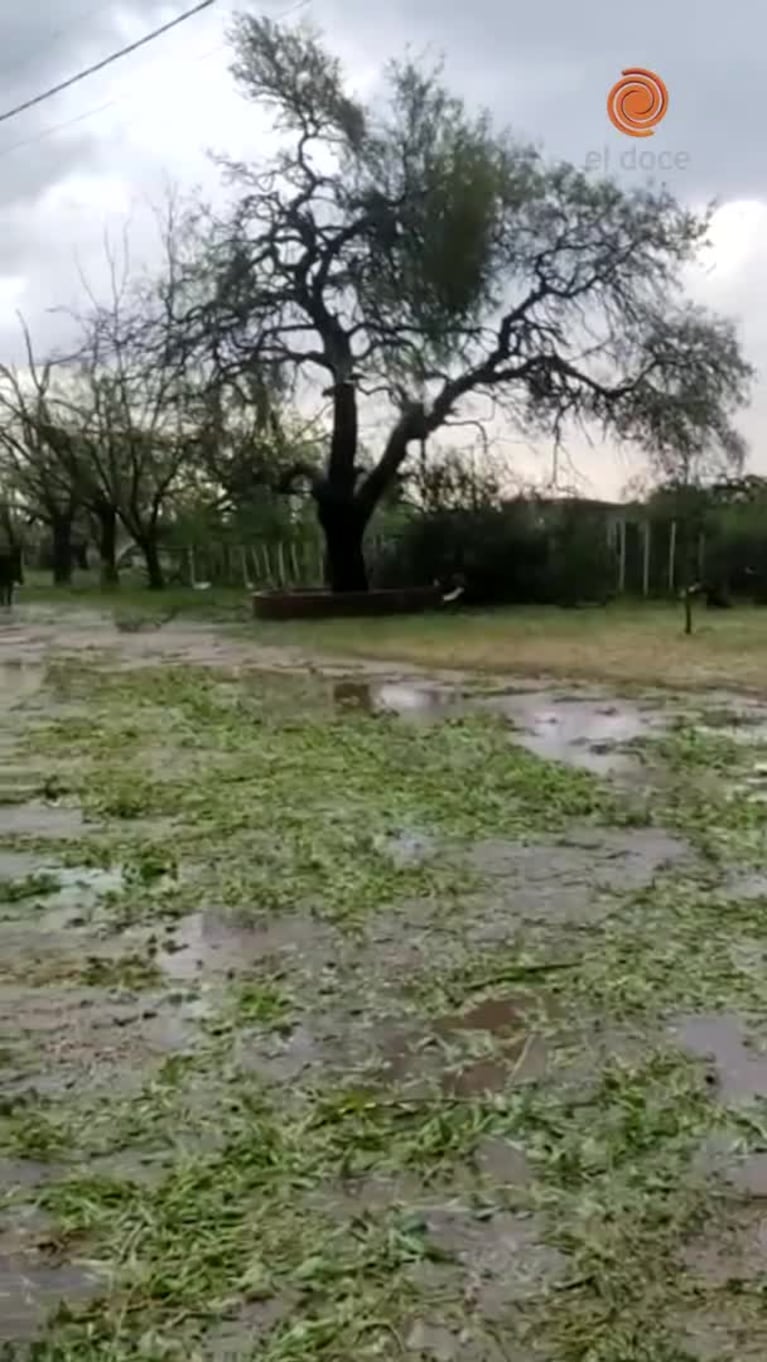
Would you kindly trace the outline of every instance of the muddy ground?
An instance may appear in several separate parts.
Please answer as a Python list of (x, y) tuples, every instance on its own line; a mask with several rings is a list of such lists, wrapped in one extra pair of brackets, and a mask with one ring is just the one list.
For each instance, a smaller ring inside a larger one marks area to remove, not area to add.
[(129, 626), (91, 615), (19, 611), (0, 625), (0, 1345), (11, 1359), (261, 1359), (265, 1362), (394, 1358), (481, 1362), (666, 1362), (767, 1356), (767, 834), (767, 705), (735, 695), (613, 694), (600, 690), (331, 664), (204, 625)]

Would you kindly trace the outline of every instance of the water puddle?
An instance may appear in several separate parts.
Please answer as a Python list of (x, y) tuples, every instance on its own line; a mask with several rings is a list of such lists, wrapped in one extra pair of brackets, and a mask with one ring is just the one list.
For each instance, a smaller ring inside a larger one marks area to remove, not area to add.
[(762, 1280), (767, 1270), (767, 1212), (758, 1203), (751, 1206), (739, 1207), (728, 1216), (723, 1215), (720, 1223), (713, 1223), (687, 1244), (682, 1254), (682, 1261), (687, 1274), (696, 1285), (716, 1289)]
[(10, 853), (6, 859), (0, 853), (0, 870), (5, 859), (13, 866), (15, 857), (18, 867), (34, 867), (16, 874), (15, 879), (22, 879), (30, 875), (41, 882), (41, 887), (36, 897), (43, 899), (46, 905), (51, 907), (83, 909), (112, 894), (120, 892), (125, 886), (125, 875), (121, 868), (107, 868), (88, 866), (64, 866), (53, 863), (41, 863), (38, 858), (22, 853)]
[(424, 1216), (427, 1241), (436, 1250), (452, 1259), (470, 1280), (474, 1310), (485, 1320), (500, 1322), (512, 1307), (545, 1296), (567, 1273), (567, 1261), (561, 1253), (541, 1241), (541, 1229), (533, 1217), (502, 1212), (492, 1215), (474, 1215), (470, 1210), (458, 1206), (435, 1209)]
[(593, 922), (612, 910), (611, 893), (636, 891), (648, 885), (667, 868), (683, 866), (693, 869), (695, 861), (689, 845), (657, 828), (621, 830), (576, 828), (568, 835), (567, 842), (524, 843), (490, 840), (474, 845), (468, 864), (502, 888), (502, 900), (491, 892), (484, 920), (477, 923), (477, 940), (486, 943), (505, 939), (520, 920), (555, 922)]
[(427, 834), (419, 833), (415, 831), (403, 831), (395, 835), (374, 837), (373, 842), (375, 849), (387, 857), (398, 870), (422, 864), (434, 856), (436, 849), (435, 839)]
[(0, 1157), (0, 1194), (13, 1192), (22, 1189), (38, 1187), (61, 1174), (61, 1165), (29, 1159)]
[(490, 1183), (494, 1185), (526, 1187), (533, 1181), (533, 1174), (524, 1152), (501, 1137), (485, 1136), (480, 1141), (473, 1155), (473, 1161), (480, 1175)]
[(212, 1362), (247, 1362), (255, 1356), (254, 1348), (281, 1324), (289, 1320), (300, 1299), (298, 1293), (284, 1291), (265, 1300), (244, 1305), (235, 1317), (221, 1322), (205, 1334), (205, 1357)]
[(722, 734), (733, 740), (750, 744), (757, 744), (767, 741), (767, 707), (762, 701), (725, 693), (713, 693), (709, 706), (698, 715), (697, 726), (705, 732)]
[(63, 807), (30, 801), (22, 804), (0, 805), (0, 837), (19, 837), (64, 839), (82, 836), (86, 824), (80, 808)]
[(767, 872), (755, 872), (751, 873), (730, 875), (724, 883), (724, 891), (731, 899), (747, 901), (763, 898), (767, 898)]
[(33, 854), (0, 849), (0, 897), (2, 897), (1, 888), (4, 884), (12, 883), (26, 878), (38, 872), (39, 868), (39, 857)]
[(686, 1350), (683, 1355), (699, 1362), (762, 1362), (767, 1355), (767, 1331), (757, 1323), (747, 1300), (740, 1302), (736, 1294), (719, 1296), (716, 1312), (704, 1309), (677, 1311), (669, 1322), (669, 1331), (682, 1336)]
[(744, 1156), (736, 1166), (731, 1167), (725, 1174), (726, 1180), (732, 1187), (742, 1195), (755, 1200), (762, 1200), (767, 1199), (767, 1153), (758, 1153)]
[(52, 1257), (47, 1247), (51, 1226), (46, 1216), (32, 1205), (16, 1207), (0, 1220), (0, 1343), (28, 1343), (40, 1333), (49, 1317), (65, 1303), (70, 1306), (88, 1303), (104, 1289), (105, 1281), (89, 1265), (72, 1262), (62, 1262)]
[(32, 990), (26, 982), (0, 983), (0, 1044), (8, 1044), (12, 1054), (12, 1067), (4, 1077), (4, 1093), (29, 1091), (55, 1096), (73, 1091), (97, 1094), (103, 1091), (137, 1093), (172, 1054), (192, 1052), (199, 1038), (197, 1025), (187, 1010), (170, 998), (118, 988), (85, 986), (54, 980)]
[(309, 915), (297, 913), (269, 920), (256, 919), (252, 916), (225, 910), (206, 909), (186, 917), (169, 929), (156, 958), (159, 966), (173, 981), (190, 982), (207, 973), (225, 975), (231, 972), (243, 972), (271, 957), (297, 953), (311, 957), (316, 968), (320, 968), (323, 960), (333, 961), (337, 950), (337, 935), (329, 925)]
[(492, 696), (481, 702), (483, 706), (511, 721), (517, 731), (517, 740), (525, 749), (542, 758), (580, 767), (599, 775), (633, 773), (642, 769), (635, 755), (620, 750), (630, 744), (663, 731), (668, 723), (663, 714), (624, 699), (608, 701), (602, 696), (583, 696), (549, 691)]
[(693, 1056), (713, 1063), (718, 1089), (724, 1101), (767, 1097), (767, 1053), (762, 1054), (748, 1043), (743, 1023), (737, 1016), (730, 1014), (702, 1014), (679, 1018), (670, 1028), (671, 1035), (679, 1046)]
[[(525, 1003), (515, 998), (488, 998), (463, 1013), (440, 1017), (418, 1031), (397, 1027), (379, 1028), (379, 1041), (384, 1061), (380, 1071), (381, 1081), (421, 1085), (437, 1082), (447, 1095), (468, 1099), (503, 1091), (510, 1085), (540, 1080), (546, 1074), (548, 1066), (548, 1048), (543, 1037), (532, 1030), (525, 1016)], [(476, 1040), (484, 1042), (483, 1053), (476, 1053)]]
[(100, 901), (123, 890), (125, 886), (125, 875), (121, 868), (80, 867), (42, 867), (42, 874), (50, 873), (57, 881), (57, 888), (45, 899), (49, 905), (63, 910), (70, 909), (83, 913), (93, 908)]
[(39, 664), (10, 659), (1, 659), (0, 664), (0, 708), (10, 709), (36, 692), (42, 687), (44, 670)]
[(86, 1268), (71, 1264), (50, 1264), (41, 1253), (22, 1253), (7, 1255), (0, 1252), (0, 1342), (18, 1343), (32, 1340), (43, 1329), (48, 1318), (64, 1304), (71, 1306), (87, 1304), (104, 1290), (104, 1280)]
[(491, 712), (512, 722), (518, 743), (536, 756), (584, 768), (598, 775), (635, 774), (643, 769), (636, 755), (622, 749), (642, 738), (665, 731), (670, 719), (662, 710), (620, 699), (609, 701), (601, 694), (580, 695), (559, 691), (512, 689), (472, 696), (456, 687), (413, 681), (346, 680), (333, 685), (333, 697), (337, 706), (370, 714), (391, 713), (404, 718), (435, 720), (473, 712)]
[(335, 683), (332, 689), (334, 703), (341, 708), (372, 714), (394, 714), (403, 718), (430, 719), (447, 717), (451, 712), (457, 712), (465, 706), (460, 691), (427, 683), (399, 681), (380, 681), (344, 679)]

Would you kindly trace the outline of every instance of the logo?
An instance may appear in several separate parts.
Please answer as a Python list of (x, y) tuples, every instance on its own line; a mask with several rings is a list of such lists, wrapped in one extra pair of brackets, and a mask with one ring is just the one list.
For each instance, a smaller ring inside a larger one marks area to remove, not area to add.
[(647, 137), (653, 135), (654, 129), (666, 115), (668, 108), (668, 93), (666, 85), (658, 75), (647, 69), (638, 67), (625, 69), (610, 91), (607, 100), (607, 110), (610, 119), (618, 131), (633, 137)]

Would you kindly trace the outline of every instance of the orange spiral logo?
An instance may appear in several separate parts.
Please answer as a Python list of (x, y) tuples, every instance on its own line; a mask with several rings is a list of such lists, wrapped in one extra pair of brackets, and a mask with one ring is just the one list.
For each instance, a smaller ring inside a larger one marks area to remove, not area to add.
[(655, 128), (666, 115), (668, 108), (668, 93), (666, 85), (656, 73), (644, 68), (628, 68), (622, 72), (621, 77), (610, 90), (607, 101), (607, 112), (614, 126), (622, 133), (636, 137), (652, 136)]

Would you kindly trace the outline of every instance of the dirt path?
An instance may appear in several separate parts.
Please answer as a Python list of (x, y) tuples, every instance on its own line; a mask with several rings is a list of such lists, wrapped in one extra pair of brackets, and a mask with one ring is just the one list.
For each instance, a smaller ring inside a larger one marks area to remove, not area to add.
[(668, 1362), (765, 1356), (762, 1104), (767, 1097), (765, 758), (767, 708), (735, 696), (614, 696), (602, 689), (501, 683), (322, 663), (292, 650), (262, 649), (210, 626), (123, 630), (89, 615), (59, 619), (27, 612), (0, 626), (0, 1336), (19, 1358), (34, 1337), (44, 1359), (258, 1359), (262, 1362), (393, 1357), (494, 1362)]

